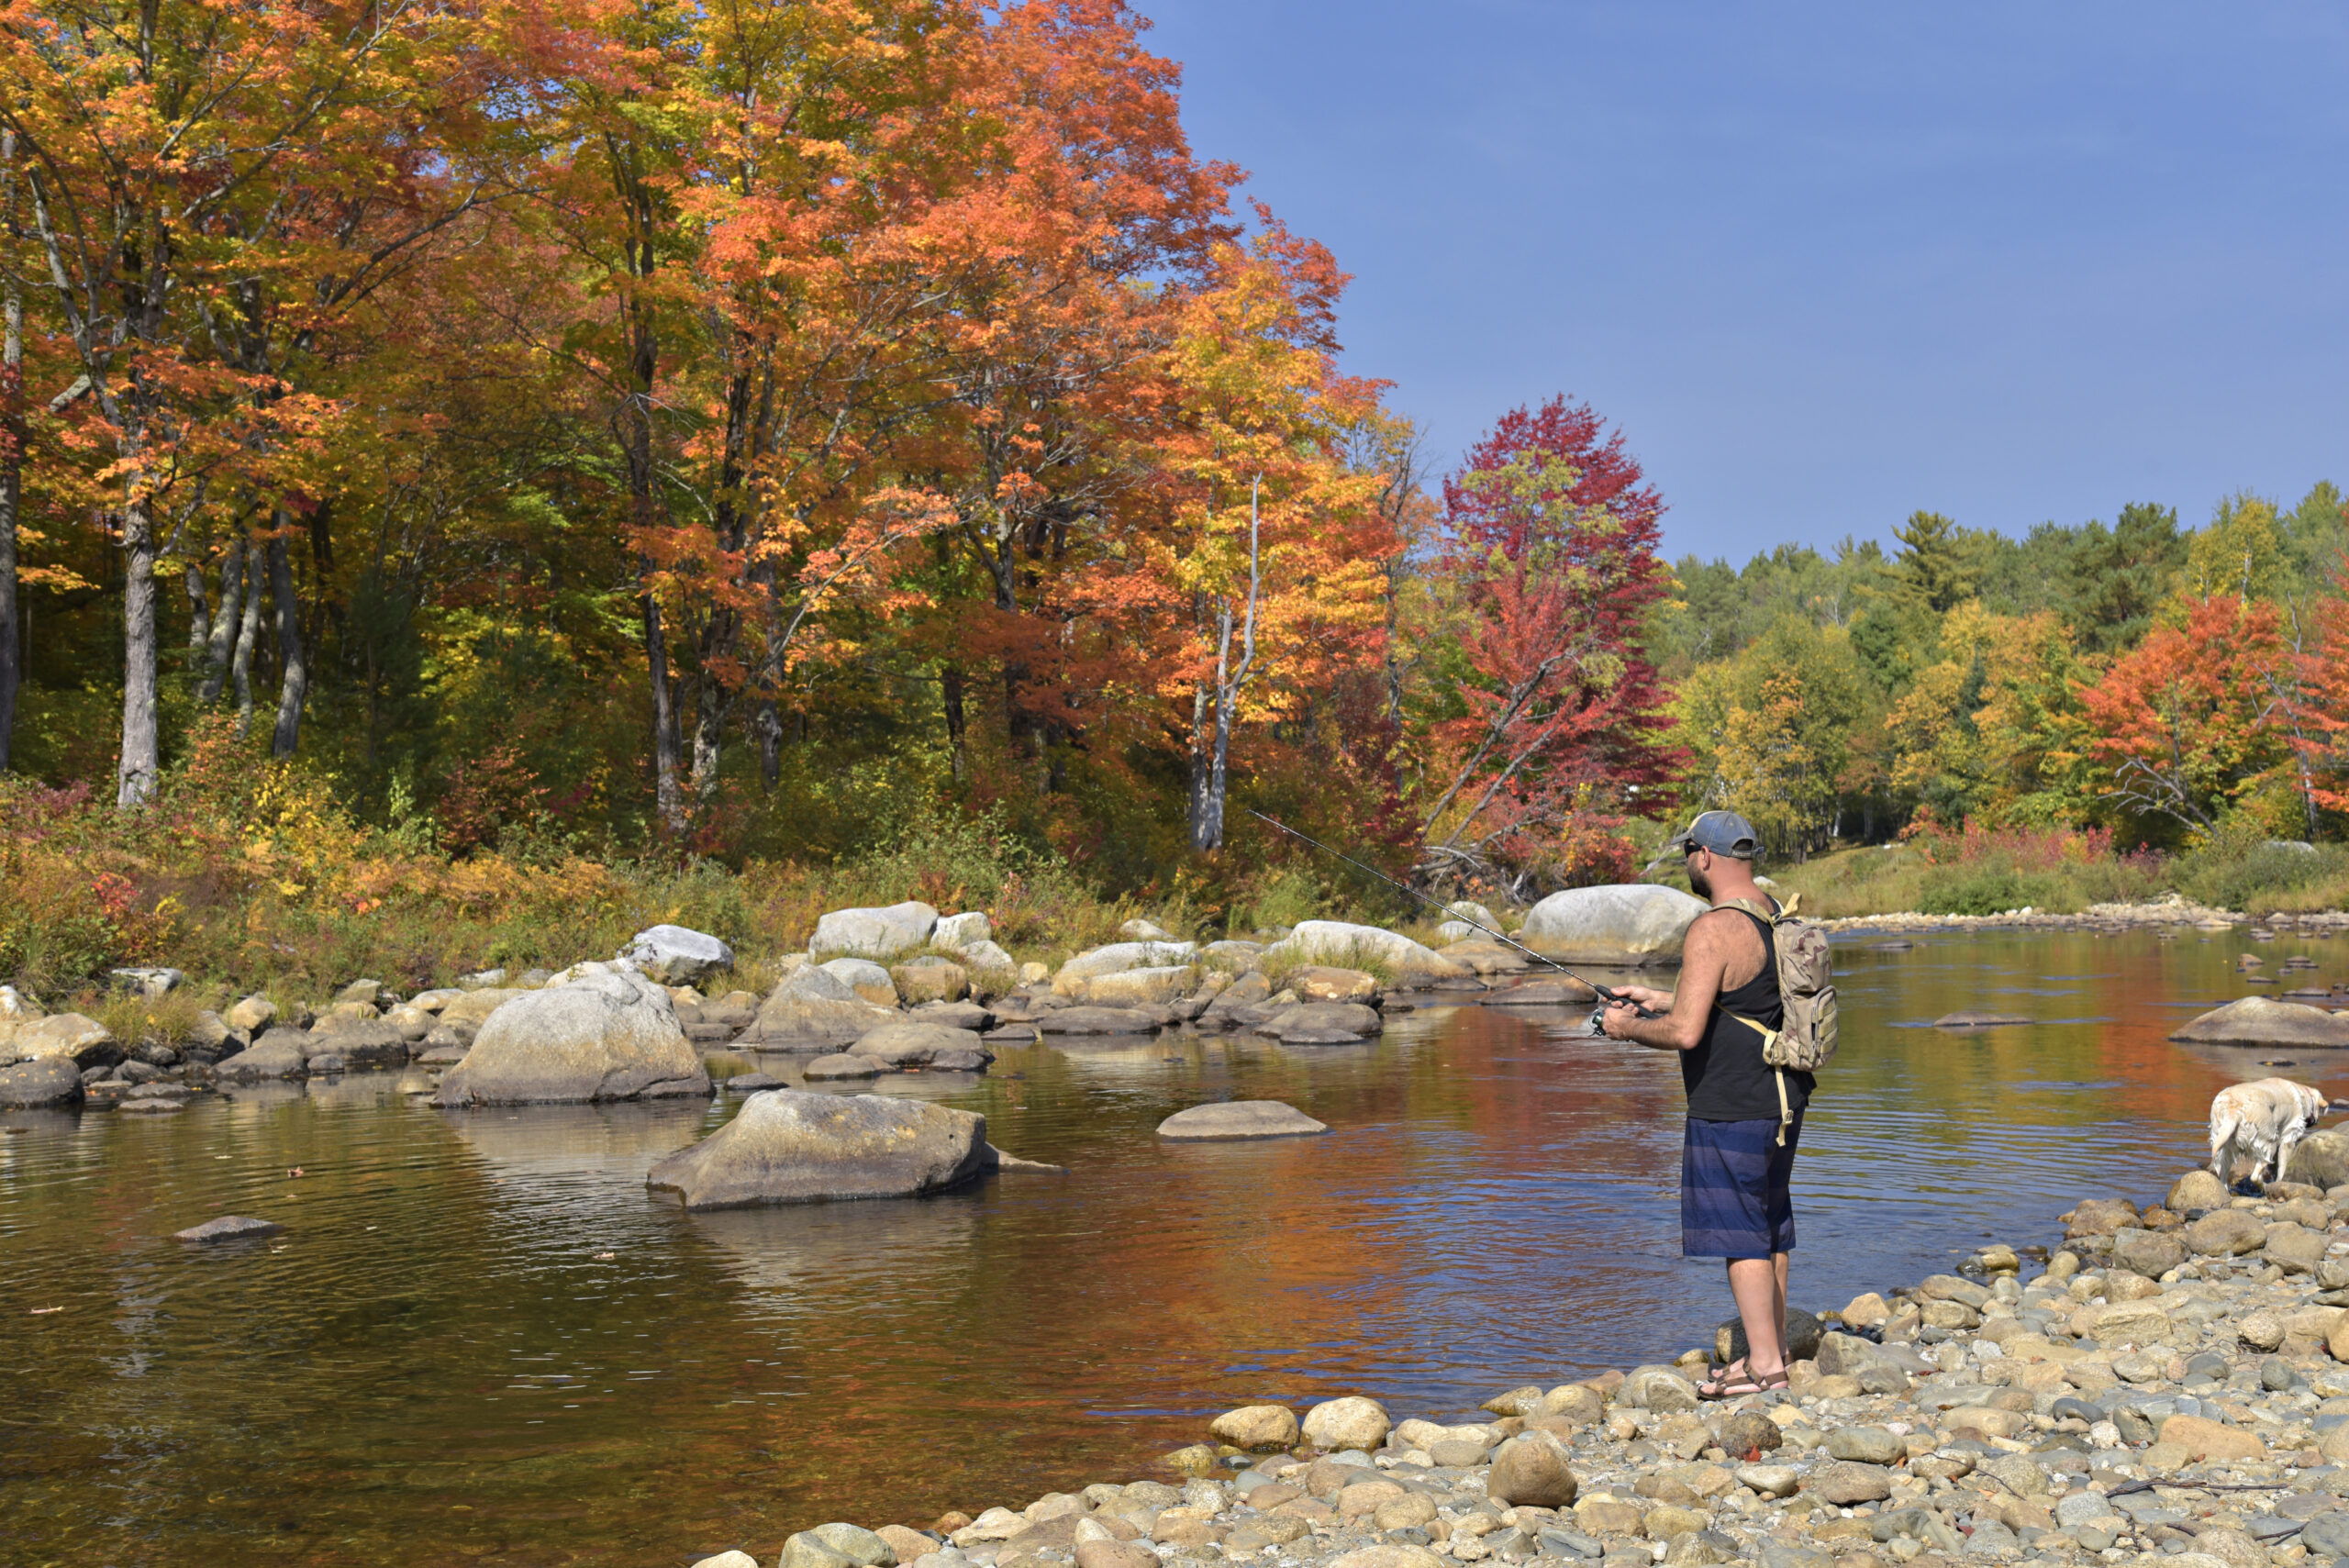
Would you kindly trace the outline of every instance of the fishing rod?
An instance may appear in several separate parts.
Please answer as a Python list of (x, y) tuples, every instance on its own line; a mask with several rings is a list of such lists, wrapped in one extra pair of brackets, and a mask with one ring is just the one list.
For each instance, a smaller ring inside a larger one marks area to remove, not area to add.
[[(1464, 916), (1401, 882), (1250, 806), (1250, 814), (1292, 838), (1341, 860), (1453, 919), (1456, 919), (1589, 988), (1606, 1004), (1631, 1001), (1610, 988), (1589, 980), (1506, 935)], [(1662, 1016), (1633, 1001), (1639, 1018), (1651, 1018)], [(1596, 1033), (1598, 1016), (1595, 1012), (1592, 1022)]]

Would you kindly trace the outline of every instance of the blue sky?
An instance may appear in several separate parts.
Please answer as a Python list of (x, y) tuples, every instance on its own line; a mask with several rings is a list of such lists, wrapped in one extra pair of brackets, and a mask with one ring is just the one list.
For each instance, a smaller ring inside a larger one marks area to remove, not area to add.
[(1446, 462), (1508, 406), (1564, 390), (1616, 421), (1665, 496), (1668, 550), (1742, 558), (1779, 541), (1878, 537), (1920, 506), (2006, 531), (2111, 516), (2131, 499), (2172, 504), (2190, 526), (2238, 487), (2296, 501), (2315, 479), (2349, 477), (2349, 9), (2314, 5), (1804, 6), (1289, 0), (1141, 0), (1150, 47), (1186, 64), (1185, 118), (1197, 151), (1249, 168), (1251, 188), (1355, 274), (1341, 323), (1351, 372), (1385, 376)]

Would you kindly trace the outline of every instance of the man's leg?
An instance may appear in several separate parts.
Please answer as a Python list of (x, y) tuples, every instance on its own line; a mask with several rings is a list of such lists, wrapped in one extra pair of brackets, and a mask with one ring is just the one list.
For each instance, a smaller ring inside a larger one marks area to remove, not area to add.
[(1784, 1284), (1787, 1255), (1780, 1253), (1768, 1258), (1735, 1259), (1727, 1262), (1729, 1281), (1749, 1346), (1744, 1366), (1754, 1380), (1776, 1379), (1784, 1373)]

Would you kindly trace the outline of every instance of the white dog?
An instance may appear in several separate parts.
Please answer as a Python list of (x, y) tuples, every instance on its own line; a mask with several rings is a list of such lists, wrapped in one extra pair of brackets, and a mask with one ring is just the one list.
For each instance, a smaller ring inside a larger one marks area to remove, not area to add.
[(2214, 1096), (2210, 1114), (2211, 1168), (2222, 1184), (2232, 1184), (2236, 1162), (2246, 1157), (2253, 1162), (2251, 1181), (2257, 1182), (2272, 1159), (2276, 1181), (2283, 1180), (2295, 1149), (2311, 1125), (2331, 1107), (2327, 1096), (2315, 1088), (2278, 1077), (2228, 1086)]

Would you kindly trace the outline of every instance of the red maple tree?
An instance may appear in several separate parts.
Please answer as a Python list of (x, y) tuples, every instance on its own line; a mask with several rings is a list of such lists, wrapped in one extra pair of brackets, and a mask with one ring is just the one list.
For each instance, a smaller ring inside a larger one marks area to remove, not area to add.
[(1663, 502), (1623, 442), (1588, 406), (1560, 397), (1506, 415), (1443, 485), (1451, 571), (1461, 586), (1464, 716), (1439, 728), (1446, 762), (1422, 826), (1422, 873), (1440, 875), (1501, 866), (1520, 880), (1570, 882), (1620, 873), (1609, 819), (1639, 790), (1674, 776), (1681, 755), (1663, 741), (1664, 693), (1639, 639), (1642, 620), (1671, 583), (1658, 550)]

